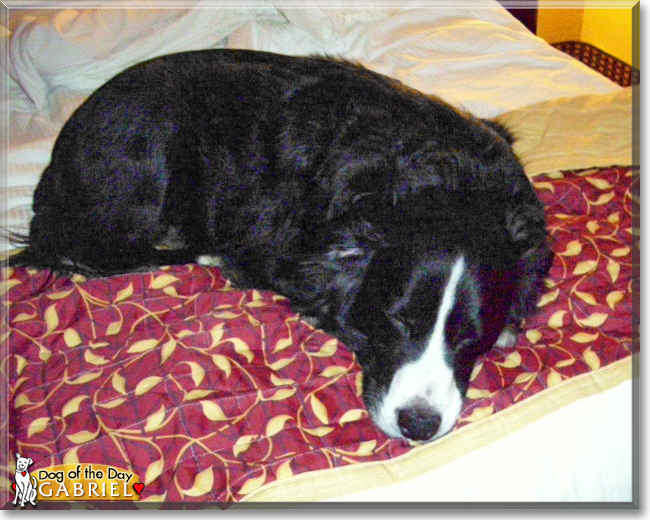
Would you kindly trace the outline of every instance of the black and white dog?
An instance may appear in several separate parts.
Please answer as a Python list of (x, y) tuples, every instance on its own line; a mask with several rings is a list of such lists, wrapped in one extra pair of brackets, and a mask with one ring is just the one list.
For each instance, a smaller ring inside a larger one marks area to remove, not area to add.
[(276, 290), (290, 298), (295, 309), (347, 344), (356, 353), (364, 374), (364, 400), (375, 423), (390, 436), (426, 441), (443, 435), (455, 425), (474, 360), (495, 344), (512, 345), (520, 322), (532, 310), (551, 261), (543, 208), (511, 147), (511, 136), (501, 125), (463, 113), (441, 101), (351, 63), (319, 57), (291, 57), (251, 51), (209, 50), (168, 55), (131, 67), (98, 89), (73, 115), (62, 129), (36, 192), (27, 250), (12, 263), (101, 276), (161, 264), (192, 262), (207, 255), (219, 256), (223, 270), (239, 286)]

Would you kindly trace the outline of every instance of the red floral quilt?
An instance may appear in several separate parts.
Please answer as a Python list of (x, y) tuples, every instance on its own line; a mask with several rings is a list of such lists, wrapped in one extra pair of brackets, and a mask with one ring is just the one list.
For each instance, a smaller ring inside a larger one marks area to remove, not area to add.
[[(406, 442), (387, 438), (373, 426), (360, 398), (361, 373), (353, 355), (340, 342), (305, 323), (291, 311), (289, 300), (270, 292), (234, 290), (216, 269), (188, 265), (102, 279), (54, 278), (48, 272), (19, 268), (3, 268), (0, 291), (4, 296), (1, 340), (5, 346), (0, 377), (8, 388), (9, 411), (1, 416), (9, 435), (9, 455), (18, 452), (33, 459), (35, 468), (67, 463), (103, 463), (136, 473), (144, 485), (139, 499), (170, 502), (236, 502), (273, 481), (316, 470), (390, 459), (415, 448)], [(633, 227), (633, 186), (638, 173), (630, 167), (559, 173), (536, 178), (534, 184), (547, 207), (548, 224), (557, 256), (536, 316), (530, 319), (515, 348), (491, 350), (477, 362), (458, 428), (491, 415), (565, 380), (630, 356), (636, 345), (632, 328), (633, 260), (637, 240)]]

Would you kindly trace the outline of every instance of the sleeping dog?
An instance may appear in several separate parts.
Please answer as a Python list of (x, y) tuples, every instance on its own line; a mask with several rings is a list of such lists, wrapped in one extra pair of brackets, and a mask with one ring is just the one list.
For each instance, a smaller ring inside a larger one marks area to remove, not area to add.
[(512, 149), (509, 132), (496, 122), (480, 119), (353, 63), (320, 57), (292, 57), (252, 51), (208, 50), (167, 55), (131, 67), (101, 87), (66, 121), (35, 194), (33, 218), (25, 250), (12, 263), (97, 276), (213, 257), (236, 286), (275, 290), (290, 298), (293, 308), (353, 349), (363, 370), (363, 398), (375, 423), (389, 436), (429, 441), (448, 432), (457, 420), (474, 361), (493, 345), (512, 346), (522, 319), (532, 311), (551, 260), (543, 208)]

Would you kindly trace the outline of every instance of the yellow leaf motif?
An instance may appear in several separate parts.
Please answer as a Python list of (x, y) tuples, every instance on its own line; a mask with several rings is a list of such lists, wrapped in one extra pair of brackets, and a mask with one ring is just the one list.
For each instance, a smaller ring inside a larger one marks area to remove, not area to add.
[(238, 493), (242, 495), (247, 495), (252, 493), (261, 487), (264, 483), (266, 479), (266, 473), (264, 468), (262, 468), (263, 471), (261, 476), (257, 477), (250, 478), (244, 482)]
[(293, 476), (293, 473), (290, 466), (290, 460), (287, 461), (279, 465), (276, 471), (276, 480), (284, 479)]
[(293, 344), (293, 341), (291, 337), (287, 337), (289, 338), (283, 338), (277, 341), (273, 349), (274, 354), (275, 353), (284, 350), (289, 347)]
[(126, 400), (125, 396), (121, 398), (116, 398), (104, 403), (98, 403), (97, 406), (104, 408), (110, 409), (118, 407), (126, 401)]
[(95, 354), (91, 351), (87, 349), (84, 353), (84, 357), (85, 361), (91, 364), (99, 366), (99, 365), (103, 365), (109, 362), (108, 360), (101, 356)]
[(0, 296), (2, 296), (7, 293), (10, 289), (20, 284), (21, 282), (20, 280), (14, 279), (8, 279), (10, 280), (6, 280), (0, 281)]
[(606, 268), (610, 276), (612, 282), (616, 282), (618, 278), (620, 271), (620, 265), (619, 263), (615, 261), (610, 259)]
[(20, 376), (21, 375), (23, 370), (27, 364), (27, 359), (20, 355), (16, 354), (14, 355), (16, 362), (16, 374)]
[(177, 292), (175, 287), (171, 286), (167, 286), (162, 289), (165, 294), (169, 296), (175, 297), (178, 296)]
[(196, 362), (192, 361), (185, 362), (190, 366), (192, 379), (196, 387), (200, 386), (200, 385), (203, 380), (205, 375), (205, 371), (201, 365)]
[(534, 329), (530, 329), (525, 332), (525, 335), (529, 342), (533, 344), (537, 343), (540, 339), (541, 339), (542, 335), (538, 330)]
[(576, 240), (573, 240), (568, 243), (566, 248), (564, 252), (558, 254), (564, 256), (577, 256), (582, 250), (582, 246), (580, 242)]
[(79, 376), (79, 377), (68, 380), (66, 382), (71, 385), (78, 385), (86, 383), (95, 379), (101, 376), (102, 372), (98, 371), (99, 372), (87, 372)]
[(21, 313), (16, 316), (12, 319), (12, 323), (18, 323), (30, 320), (36, 317), (37, 315), (35, 312), (33, 313)]
[(576, 320), (581, 326), (590, 327), (598, 327), (602, 325), (607, 319), (608, 315), (604, 313), (594, 313), (587, 317), (588, 318), (580, 319), (576, 318)]
[(630, 252), (630, 248), (626, 246), (620, 248), (614, 249), (611, 253), (612, 256), (617, 257), (622, 257), (627, 256)]
[(311, 353), (312, 356), (321, 357), (330, 357), (334, 355), (337, 350), (337, 339), (330, 339), (322, 345), (318, 352)]
[(106, 335), (114, 335), (118, 333), (121, 329), (122, 325), (122, 321), (118, 320), (109, 324), (106, 329)]
[(556, 368), (562, 368), (568, 366), (569, 366), (575, 363), (575, 358), (571, 358), (562, 360), (557, 362), (555, 365)]
[(56, 308), (56, 304), (51, 304), (46, 310), (44, 314), (44, 319), (46, 324), (47, 332), (51, 332), (57, 328), (59, 324), (59, 320)]
[(515, 351), (507, 356), (503, 362), (496, 362), (494, 363), (505, 368), (513, 368), (518, 367), (521, 363), (521, 356), (519, 352)]
[(209, 348), (214, 348), (221, 340), (224, 334), (224, 323), (219, 323), (213, 327), (210, 331), (211, 339), (211, 344)]
[(335, 377), (346, 373), (349, 371), (348, 367), (337, 365), (329, 366), (321, 372), (320, 376), (324, 377), (329, 378)]
[(359, 371), (355, 379), (355, 394), (357, 397), (361, 397), (363, 392), (363, 375), (362, 371)]
[(154, 338), (139, 340), (134, 343), (128, 348), (127, 353), (140, 353), (148, 351), (152, 349), (158, 345), (159, 342), (160, 341)]
[(573, 341), (581, 344), (590, 343), (594, 341), (599, 337), (599, 333), (591, 334), (585, 332), (581, 332), (573, 335), (569, 338)]
[(201, 496), (213, 490), (214, 478), (212, 466), (210, 467), (202, 471), (196, 476), (192, 487), (188, 489), (181, 489), (181, 492), (185, 495), (195, 497)]
[(75, 447), (71, 449), (64, 455), (63, 460), (63, 464), (75, 465), (79, 463), (79, 461), (77, 453), (78, 447)]
[(280, 370), (284, 368), (293, 362), (297, 358), (294, 356), (290, 358), (283, 358), (273, 363), (267, 365), (271, 370), (276, 371)]
[(272, 373), (270, 376), (271, 382), (272, 382), (274, 386), (282, 386), (291, 385), (295, 383), (296, 382), (292, 379), (288, 378), (281, 378)]
[(245, 435), (238, 438), (233, 447), (233, 453), (235, 457), (242, 453), (246, 451), (257, 437), (257, 435)]
[(164, 468), (164, 459), (160, 459), (149, 464), (145, 473), (144, 482), (145, 485), (148, 485), (156, 479), (162, 472)]
[(597, 265), (597, 261), (593, 260), (585, 260), (577, 263), (573, 271), (573, 275), (580, 275), (584, 274), (589, 273), (595, 270)]
[(292, 396), (296, 393), (297, 389), (295, 388), (281, 388), (264, 400), (271, 401), (278, 401), (286, 399)]
[(368, 456), (372, 454), (376, 446), (377, 440), (368, 440), (360, 443), (356, 450), (345, 450), (338, 448), (335, 449), (336, 452), (343, 455), (354, 456)]
[(607, 303), (612, 310), (616, 309), (615, 308), (616, 304), (623, 300), (624, 296), (624, 295), (623, 291), (612, 291), (607, 295), (606, 299)]
[(155, 289), (161, 289), (179, 280), (175, 276), (167, 274), (162, 274), (153, 279), (150, 284), (150, 288)]
[(351, 409), (347, 411), (342, 415), (338, 421), (339, 425), (342, 425), (346, 423), (355, 422), (361, 419), (366, 413), (365, 409), (360, 409)]
[(267, 437), (271, 437), (275, 435), (281, 431), (287, 421), (292, 419), (292, 417), (288, 415), (277, 415), (269, 420), (266, 426), (265, 433)]
[(302, 428), (302, 430), (310, 435), (318, 437), (322, 437), (329, 434), (330, 433), (334, 430), (334, 428), (327, 426), (319, 426), (321, 427), (311, 428)]
[(222, 319), (233, 319), (238, 317), (242, 314), (240, 313), (235, 313), (229, 311), (223, 312), (214, 314), (214, 317)]
[(313, 394), (312, 394), (310, 399), (310, 403), (313, 413), (318, 418), (321, 423), (325, 424), (329, 424), (329, 418), (327, 410), (324, 404)]
[(492, 392), (487, 390), (470, 387), (466, 393), (466, 397), (470, 399), (477, 399), (488, 398), (492, 396)]
[(119, 393), (123, 395), (126, 395), (125, 384), (125, 378), (118, 373), (116, 372), (111, 379), (111, 383), (114, 389)]
[(609, 183), (609, 182), (604, 179), (597, 178), (585, 177), (585, 180), (591, 184), (595, 187), (601, 190), (611, 189), (612, 187)]
[(89, 398), (86, 394), (81, 396), (77, 396), (68, 401), (62, 408), (61, 416), (66, 417), (72, 414), (77, 412), (82, 401)]
[(16, 396), (16, 397), (14, 401), (14, 408), (18, 408), (22, 406), (27, 406), (25, 405), (31, 404), (31, 402), (25, 392), (23, 392)]
[(608, 222), (612, 223), (613, 224), (618, 224), (620, 221), (620, 216), (619, 212), (614, 212), (607, 217)]
[(475, 364), (470, 375), (470, 377), (469, 382), (474, 381), (481, 371), (483, 367), (483, 363), (484, 362), (480, 361), (479, 362)]
[(47, 298), (51, 300), (57, 300), (62, 299), (66, 297), (73, 292), (74, 288), (69, 290), (60, 291), (53, 293), (49, 294), (48, 293)]
[(598, 230), (600, 227), (600, 226), (597, 221), (592, 221), (589, 221), (586, 226), (590, 233), (595, 234)]
[(200, 403), (204, 414), (209, 420), (214, 421), (223, 421), (228, 420), (221, 408), (213, 401), (206, 400), (202, 400)]
[(161, 405), (158, 410), (150, 415), (147, 419), (144, 429), (145, 432), (149, 432), (157, 430), (161, 427), (163, 421), (165, 416), (165, 409), (164, 405)]
[(515, 378), (514, 383), (517, 384), (525, 383), (535, 378), (537, 374), (532, 372), (525, 372), (520, 374)]
[(133, 287), (132, 283), (128, 283), (130, 284), (125, 288), (118, 291), (114, 300), (114, 304), (122, 301), (132, 296), (133, 292)]
[(67, 346), (71, 348), (75, 347), (81, 344), (82, 340), (79, 334), (76, 330), (71, 328), (67, 328), (64, 332), (64, 341)]
[(44, 362), (47, 362), (51, 356), (51, 351), (41, 345), (39, 345), (39, 359)]
[(230, 376), (231, 372), (231, 364), (227, 357), (221, 355), (215, 354), (217, 355), (212, 355), (212, 360), (215, 365), (224, 372), (227, 379)]
[(607, 204), (609, 202), (613, 199), (615, 195), (613, 191), (611, 192), (605, 193), (600, 195), (596, 201), (590, 201), (590, 204), (595, 206)]
[(590, 347), (583, 352), (583, 358), (586, 364), (593, 370), (597, 370), (601, 365), (599, 357), (592, 351)]
[(554, 301), (558, 298), (560, 292), (559, 288), (552, 291), (547, 293), (546, 293), (540, 298), (538, 304), (537, 302), (537, 307), (542, 307), (545, 305)]
[(177, 344), (176, 340), (171, 339), (162, 346), (160, 354), (161, 356), (161, 364), (165, 363), (169, 357), (173, 354)]
[(68, 435), (65, 436), (71, 441), (76, 444), (82, 444), (90, 441), (95, 439), (99, 435), (99, 430), (96, 432), (92, 432), (85, 430), (83, 430), (77, 433)]
[(188, 392), (184, 395), (183, 400), (186, 401), (203, 398), (214, 392), (214, 390), (206, 389), (196, 389)]
[(136, 386), (135, 391), (135, 395), (138, 396), (142, 395), (152, 389), (162, 381), (162, 377), (156, 376), (150, 376), (141, 380)]
[(44, 430), (48, 425), (50, 420), (49, 417), (40, 417), (31, 422), (28, 428), (27, 432), (28, 438)]
[(578, 297), (585, 302), (591, 305), (595, 305), (598, 303), (597, 302), (592, 294), (584, 292), (578, 291), (576, 289), (575, 293), (577, 297)]
[(231, 338), (227, 340), (233, 343), (235, 352), (236, 352), (246, 358), (247, 362), (250, 363), (253, 361), (254, 357), (253, 353), (247, 343), (242, 340), (238, 338)]
[(547, 377), (547, 385), (549, 388), (557, 385), (558, 384), (562, 382), (562, 376), (557, 372), (553, 370), (551, 370)]
[(564, 316), (568, 311), (560, 310), (552, 314), (547, 323), (549, 327), (554, 328), (560, 328), (563, 326), (563, 322)]

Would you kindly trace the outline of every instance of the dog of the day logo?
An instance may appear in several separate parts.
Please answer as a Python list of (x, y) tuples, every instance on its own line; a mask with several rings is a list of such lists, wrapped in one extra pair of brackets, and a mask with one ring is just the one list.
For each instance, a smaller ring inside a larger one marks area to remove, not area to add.
[(136, 474), (123, 469), (101, 464), (89, 463), (65, 464), (36, 469), (31, 467), (31, 474), (29, 468), (33, 463), (32, 458), (25, 458), (16, 453), (16, 478), (12, 486), (15, 492), (15, 496), (12, 504), (24, 507), (26, 502), (36, 507), (36, 500), (41, 501), (93, 501), (104, 500), (111, 501), (140, 500), (140, 494), (145, 486)]

